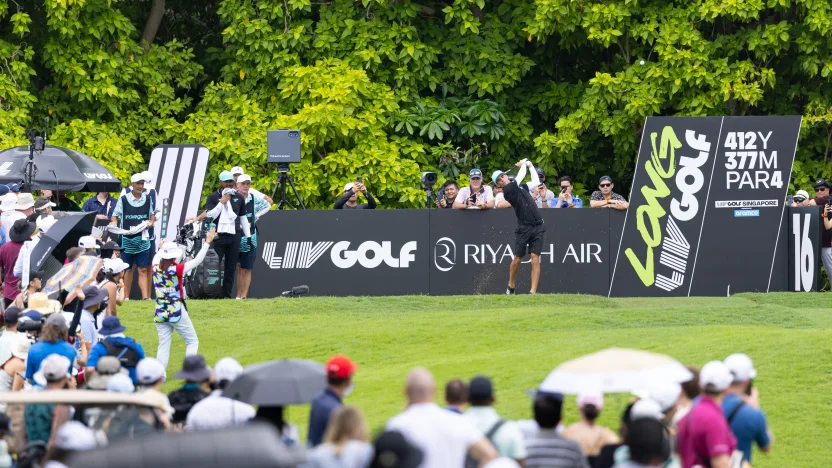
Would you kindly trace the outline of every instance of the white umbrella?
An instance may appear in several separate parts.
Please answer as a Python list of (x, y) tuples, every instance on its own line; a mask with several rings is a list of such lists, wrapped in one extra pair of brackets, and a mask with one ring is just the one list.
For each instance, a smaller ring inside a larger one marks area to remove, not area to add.
[(667, 355), (628, 349), (610, 348), (563, 363), (551, 372), (541, 384), (538, 390), (568, 394), (587, 392), (618, 393), (629, 392), (642, 387), (647, 382), (663, 380), (678, 383), (689, 381), (694, 376), (684, 365)]

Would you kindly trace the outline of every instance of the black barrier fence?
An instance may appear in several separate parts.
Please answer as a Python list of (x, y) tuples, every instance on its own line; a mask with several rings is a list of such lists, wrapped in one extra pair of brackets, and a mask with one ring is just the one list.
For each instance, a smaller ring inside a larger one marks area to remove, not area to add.
[[(258, 256), (253, 273), (250, 296), (257, 298), (275, 297), (292, 286), (307, 284), (312, 295), (339, 296), (503, 294), (507, 286), (509, 265), (513, 256), (516, 219), (513, 210), (472, 211), (468, 210), (363, 210), (359, 211), (274, 211), (259, 219)], [(604, 209), (552, 210), (542, 210), (546, 230), (538, 292), (544, 293), (575, 293), (608, 295), (626, 213)], [(743, 273), (758, 279), (747, 282), (736, 278), (736, 268), (726, 268), (725, 273), (713, 272), (696, 278), (696, 284), (705, 283), (714, 296), (753, 291), (817, 291), (820, 248), (820, 208), (788, 208), (783, 219), (773, 269)], [(517, 280), (517, 293), (529, 291), (530, 269), (527, 256)], [(741, 243), (755, 232), (725, 232), (725, 243)], [(749, 253), (742, 249), (741, 255), (764, 255), (771, 266), (772, 251)], [(741, 261), (741, 257), (728, 255), (721, 260), (727, 263)]]

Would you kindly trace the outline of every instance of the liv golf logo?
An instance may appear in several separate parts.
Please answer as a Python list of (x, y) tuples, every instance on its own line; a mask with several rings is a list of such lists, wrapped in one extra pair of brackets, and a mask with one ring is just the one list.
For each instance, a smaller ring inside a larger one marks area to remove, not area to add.
[[(648, 287), (653, 285), (668, 292), (680, 287), (688, 274), (691, 246), (681, 227), (695, 220), (700, 212), (700, 205), (697, 195), (706, 183), (701, 167), (709, 160), (712, 144), (704, 134), (698, 134), (692, 130), (685, 130), (685, 141), (692, 156), (681, 156), (676, 162), (676, 151), (684, 147), (671, 126), (664, 126), (657, 146), (658, 131), (650, 133), (651, 153), (644, 166), (649, 182), (641, 187), (640, 191), (645, 201), (636, 210), (637, 228), (647, 252), (641, 259), (634, 248), (627, 248), (624, 253), (643, 285)], [(671, 199), (669, 204), (670, 214), (662, 232), (661, 221), (667, 214), (663, 201), (670, 196), (673, 184), (681, 194)], [(659, 264), (667, 269), (657, 274), (654, 251), (660, 247)]]
[(400, 250), (397, 257), (392, 254), (392, 243), (388, 241), (377, 242), (373, 241), (361, 242), (355, 250), (350, 249), (351, 243), (347, 241), (334, 242), (328, 241), (321, 242), (287, 242), (282, 256), (277, 256), (277, 242), (264, 242), (262, 257), (271, 269), (291, 269), (295, 268), (308, 269), (314, 264), (331, 248), (330, 257), (333, 265), (339, 268), (345, 269), (353, 267), (357, 263), (366, 268), (372, 269), (384, 264), (393, 268), (407, 268), (411, 262), (415, 261), (416, 241), (406, 242)]

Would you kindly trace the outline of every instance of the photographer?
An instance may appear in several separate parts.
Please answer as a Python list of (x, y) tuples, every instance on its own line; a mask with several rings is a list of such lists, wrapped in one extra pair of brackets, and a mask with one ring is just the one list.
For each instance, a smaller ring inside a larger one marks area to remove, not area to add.
[[(359, 178), (355, 183), (349, 183), (344, 186), (344, 194), (335, 202), (334, 209), (376, 209), (376, 202), (364, 186), (363, 179)], [(367, 200), (367, 204), (357, 204), (357, 197), (359, 192), (363, 193)]]
[(436, 200), (436, 207), (440, 209), (452, 209), (455, 200), (458, 194), (459, 190), (458, 184), (453, 180), (449, 179), (444, 183), (440, 192), (442, 197)]
[(573, 186), (571, 177), (566, 176), (559, 178), (560, 193), (557, 200), (553, 200), (549, 205), (553, 208), (582, 208), (582, 200), (579, 198), (572, 195)]
[(491, 187), (483, 185), (482, 173), (480, 169), (474, 168), (469, 173), (469, 178), (470, 186), (460, 189), (453, 206), (454, 209), (479, 209), (483, 210), (487, 209), (494, 208), (494, 196)]

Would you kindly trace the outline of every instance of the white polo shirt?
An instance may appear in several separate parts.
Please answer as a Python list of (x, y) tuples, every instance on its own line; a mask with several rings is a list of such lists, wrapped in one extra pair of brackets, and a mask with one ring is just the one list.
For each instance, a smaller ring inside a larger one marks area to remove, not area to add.
[(463, 466), (469, 448), (483, 437), (482, 433), (460, 415), (441, 408), (434, 403), (411, 404), (405, 411), (389, 420), (386, 426), (387, 431), (397, 431), (403, 434), (406, 440), (423, 451), (424, 457), (420, 468), (442, 468)]

